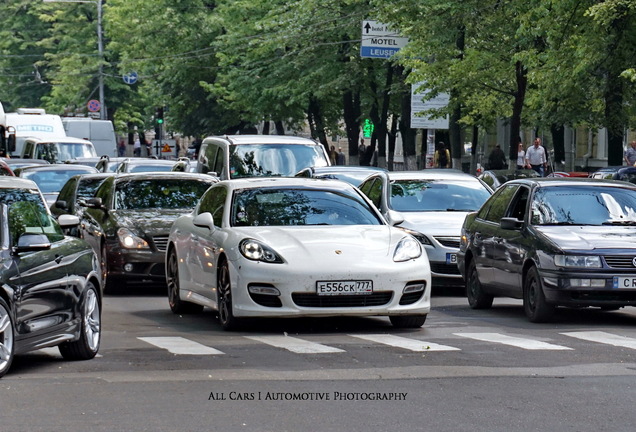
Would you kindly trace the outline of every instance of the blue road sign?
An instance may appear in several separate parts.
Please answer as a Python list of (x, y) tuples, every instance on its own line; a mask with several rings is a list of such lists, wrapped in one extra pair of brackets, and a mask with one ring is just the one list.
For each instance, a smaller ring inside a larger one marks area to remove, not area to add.
[(122, 76), (124, 82), (127, 84), (131, 85), (136, 83), (138, 79), (138, 74), (135, 72), (131, 72), (127, 74)]

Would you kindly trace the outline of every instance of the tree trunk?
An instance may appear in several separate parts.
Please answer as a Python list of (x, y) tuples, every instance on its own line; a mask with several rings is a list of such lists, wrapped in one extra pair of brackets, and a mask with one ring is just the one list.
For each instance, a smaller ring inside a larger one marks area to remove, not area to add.
[(405, 170), (413, 170), (417, 169), (416, 152), (416, 144), (415, 140), (416, 134), (416, 130), (411, 128), (410, 122), (411, 118), (411, 94), (410, 87), (405, 82), (404, 71), (402, 67), (398, 67), (396, 75), (399, 77), (401, 88), (400, 94), (401, 98), (401, 112), (399, 122), (399, 128), (401, 133), (403, 146), (404, 156)]
[(509, 154), (508, 158), (511, 163), (517, 159), (517, 154), (521, 125), (521, 118), (525, 97), (527, 85), (527, 70), (520, 61), (517, 61), (515, 65), (516, 75), (516, 82), (517, 88), (514, 96), (513, 111), (510, 121), (510, 131)]
[(312, 95), (309, 99), (308, 114), (308, 119), (310, 119), (310, 126), (313, 122), (313, 129), (312, 136), (322, 143), (328, 153), (328, 143), (323, 121), (320, 103), (317, 98)]
[(270, 133), (270, 122), (269, 120), (265, 120), (263, 123), (263, 127), (262, 132), (263, 135), (269, 135)]
[(276, 134), (279, 135), (285, 135), (285, 128), (283, 123), (281, 120), (277, 120), (273, 123), (275, 124)]
[(349, 152), (349, 158), (358, 156), (358, 147), (359, 127), (361, 114), (360, 97), (359, 92), (348, 90), (343, 93), (343, 115), (348, 143)]

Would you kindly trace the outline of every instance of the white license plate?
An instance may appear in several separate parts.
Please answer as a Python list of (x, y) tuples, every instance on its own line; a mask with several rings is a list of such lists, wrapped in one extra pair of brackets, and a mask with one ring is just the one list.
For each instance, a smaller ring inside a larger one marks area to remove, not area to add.
[(365, 281), (317, 281), (317, 295), (365, 295), (372, 294), (373, 290), (373, 285), (372, 281), (369, 280)]
[(629, 276), (623, 277), (613, 276), (613, 288), (618, 289), (636, 289), (636, 276)]
[(446, 256), (446, 264), (457, 264), (457, 254), (455, 253), (447, 253)]

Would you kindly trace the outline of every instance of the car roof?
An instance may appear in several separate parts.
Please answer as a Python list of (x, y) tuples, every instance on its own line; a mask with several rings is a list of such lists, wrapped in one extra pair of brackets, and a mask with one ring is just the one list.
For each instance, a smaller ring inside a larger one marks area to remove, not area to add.
[(27, 138), (27, 139), (36, 143), (75, 143), (88, 144), (92, 144), (92, 142), (85, 139), (68, 136), (57, 136), (59, 137), (41, 138), (37, 138), (31, 137)]
[(350, 184), (339, 180), (306, 178), (302, 177), (253, 177), (219, 181), (218, 184), (224, 185), (233, 190), (239, 189), (256, 188), (281, 187), (300, 187), (320, 189), (343, 190), (350, 190), (355, 187)]
[(32, 165), (16, 168), (15, 172), (34, 171), (54, 171), (62, 169), (69, 171), (82, 171), (88, 173), (97, 173), (96, 168), (87, 165), (77, 164), (73, 164), (60, 163), (56, 164), (44, 164)]
[(210, 136), (205, 138), (204, 141), (213, 139), (216, 140), (226, 141), (232, 144), (240, 145), (245, 144), (298, 144), (307, 145), (309, 144), (316, 145), (320, 144), (309, 138), (295, 136), (281, 135), (225, 135), (223, 136)]
[(387, 173), (390, 180), (413, 180), (417, 179), (428, 180), (451, 180), (474, 181), (479, 181), (476, 177), (472, 175), (459, 170), (451, 169), (424, 169), (426, 170), (414, 171), (392, 171)]
[(165, 159), (143, 158), (126, 158), (121, 161), (126, 160), (130, 164), (138, 164), (161, 165), (169, 165), (167, 164), (174, 165), (178, 160)]
[(333, 166), (315, 167), (305, 168), (310, 170), (314, 173), (320, 174), (325, 173), (337, 173), (360, 172), (368, 172), (370, 176), (370, 174), (377, 172), (388, 172), (388, 170), (384, 168), (379, 167), (367, 166), (358, 166), (336, 165), (331, 165)]
[(29, 189), (38, 188), (37, 184), (33, 181), (28, 179), (18, 177), (6, 176), (0, 176), (0, 189), (13, 189), (17, 188), (22, 189)]
[(636, 185), (623, 181), (594, 178), (564, 177), (541, 177), (537, 178), (516, 179), (508, 182), (505, 185), (517, 184), (521, 183), (533, 186), (581, 186), (585, 185), (592, 186), (603, 186), (624, 187), (632, 189), (636, 189)]
[(144, 179), (165, 178), (169, 179), (170, 178), (195, 179), (206, 180), (212, 182), (216, 182), (215, 178), (207, 174), (201, 173), (194, 173), (174, 171), (162, 171), (160, 172), (147, 172), (125, 173), (103, 173), (107, 176), (111, 176), (115, 178), (115, 181), (121, 181), (140, 178)]

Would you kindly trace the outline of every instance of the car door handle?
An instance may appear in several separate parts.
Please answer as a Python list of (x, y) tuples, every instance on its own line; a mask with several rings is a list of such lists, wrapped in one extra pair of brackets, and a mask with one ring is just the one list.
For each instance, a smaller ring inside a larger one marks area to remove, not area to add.
[(56, 253), (54, 261), (58, 264), (60, 264), (63, 259), (63, 256), (61, 255), (57, 255)]

